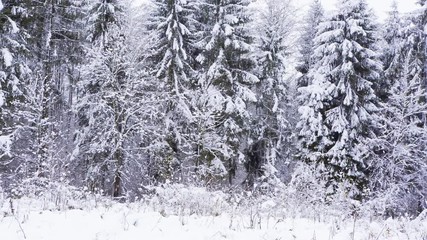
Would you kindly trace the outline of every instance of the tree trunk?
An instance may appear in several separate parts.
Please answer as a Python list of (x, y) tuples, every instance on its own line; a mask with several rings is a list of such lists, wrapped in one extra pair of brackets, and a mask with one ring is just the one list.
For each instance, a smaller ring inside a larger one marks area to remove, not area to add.
[(41, 39), (44, 43), (45, 41), (44, 50), (45, 55), (39, 59), (44, 62), (44, 67), (42, 77), (43, 77), (41, 89), (42, 89), (41, 110), (41, 114), (39, 120), (38, 147), (38, 151), (37, 176), (41, 178), (47, 177), (47, 166), (49, 142), (50, 133), (49, 124), (51, 112), (50, 112), (52, 93), (52, 85), (53, 71), (52, 54), (49, 36), (51, 35), (53, 26), (53, 15), (54, 5), (52, 1), (46, 7), (45, 13), (46, 19), (44, 23), (44, 35), (42, 39)]
[(114, 179), (113, 186), (113, 197), (118, 197), (122, 195), (122, 175), (121, 175), (124, 164), (123, 140), (122, 137), (125, 123), (124, 122), (124, 116), (122, 106), (119, 99), (115, 99), (113, 104), (115, 113), (115, 123), (116, 137), (115, 141), (116, 143), (114, 155), (114, 159), (116, 166)]
[(124, 155), (123, 157), (123, 152), (120, 145), (120, 148), (117, 149), (114, 155), (115, 157), (116, 164), (116, 168), (113, 185), (113, 197), (120, 197), (122, 194), (122, 179), (121, 172), (123, 165)]

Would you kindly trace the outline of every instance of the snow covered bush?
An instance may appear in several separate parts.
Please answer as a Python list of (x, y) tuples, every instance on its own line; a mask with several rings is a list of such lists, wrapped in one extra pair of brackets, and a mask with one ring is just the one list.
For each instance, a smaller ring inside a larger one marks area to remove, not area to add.
[(83, 206), (82, 203), (88, 200), (94, 196), (94, 195), (89, 192), (86, 192), (78, 188), (71, 186), (66, 182), (58, 182), (48, 181), (47, 179), (33, 178), (29, 178), (18, 184), (13, 187), (8, 195), (8, 199), (22, 199), (20, 198), (31, 199), (43, 203), (43, 209), (56, 210), (63, 210), (68, 209), (79, 208)]
[(353, 186), (345, 181), (338, 183), (334, 191), (325, 187), (326, 183), (319, 175), (318, 170), (316, 170), (314, 166), (304, 163), (298, 163), (295, 167), (291, 181), (283, 191), (282, 195), (287, 200), (286, 207), (293, 216), (318, 219), (326, 216), (334, 218), (335, 217), (352, 218), (354, 214), (361, 214), (362, 210), (360, 209), (361, 203), (351, 199), (349, 189)]
[(168, 215), (170, 214), (177, 215), (190, 215), (194, 214), (206, 216), (215, 216), (227, 211), (228, 208), (227, 195), (220, 191), (216, 191), (210, 192), (205, 189), (207, 188), (191, 187), (187, 187), (181, 184), (164, 184), (161, 186), (151, 188), (156, 192), (153, 196), (146, 199), (147, 203), (156, 210)]

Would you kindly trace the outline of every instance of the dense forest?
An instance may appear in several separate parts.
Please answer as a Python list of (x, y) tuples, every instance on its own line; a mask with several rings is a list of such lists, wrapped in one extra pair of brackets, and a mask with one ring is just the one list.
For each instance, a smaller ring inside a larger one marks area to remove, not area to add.
[(302, 197), (329, 204), (339, 195), (357, 202), (376, 201), (379, 214), (386, 216), (407, 214), (416, 215), (427, 208), (427, 47), (427, 0), (418, 0), (419, 9), (409, 14), (400, 14), (397, 5), (390, 6), (389, 16), (382, 24), (376, 19), (366, 0), (338, 0), (336, 12), (326, 14), (319, 0), (313, 0), (307, 12), (298, 12), (291, 0), (265, 0), (255, 8), (250, 0), (150, 0), (138, 7), (125, 0), (0, 0), (0, 190), (11, 196), (19, 197), (30, 191), (42, 192), (60, 182), (84, 190), (118, 198), (131, 199), (146, 192), (145, 186), (174, 183), (226, 191), (249, 191), (273, 195), (278, 186), (293, 186)]

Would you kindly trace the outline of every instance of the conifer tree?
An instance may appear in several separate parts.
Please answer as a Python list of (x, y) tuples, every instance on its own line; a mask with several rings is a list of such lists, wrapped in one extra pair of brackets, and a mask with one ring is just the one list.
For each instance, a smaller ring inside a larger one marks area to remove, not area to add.
[(298, 124), (302, 158), (318, 165), (319, 171), (328, 183), (329, 193), (335, 193), (340, 182), (349, 183), (345, 185), (350, 197), (357, 199), (361, 199), (367, 184), (367, 163), (365, 158), (369, 148), (366, 144), (366, 140), (375, 136), (375, 119), (377, 98), (373, 88), (379, 79), (381, 68), (374, 46), (377, 40), (376, 34), (377, 28), (371, 17), (373, 13), (369, 10), (365, 0), (352, 1), (342, 0), (338, 4), (338, 12), (328, 20), (320, 24), (319, 29), (315, 42), (315, 64), (309, 74), (311, 84), (306, 87), (300, 88), (304, 101), (303, 106), (299, 109), (301, 116)]
[(80, 29), (83, 1), (77, 0), (58, 1), (50, 0), (44, 2), (34, 1), (20, 1), (21, 6), (26, 10), (25, 15), (27, 19), (21, 22), (21, 28), (26, 30), (28, 34), (27, 41), (30, 62), (29, 66), (32, 71), (33, 94), (32, 98), (35, 104), (34, 109), (34, 118), (33, 123), (37, 126), (35, 130), (37, 145), (32, 151), (37, 153), (36, 174), (37, 181), (49, 178), (61, 179), (66, 173), (67, 156), (72, 147), (68, 141), (73, 136), (68, 129), (72, 129), (72, 112), (68, 110), (72, 104), (74, 90), (73, 86), (78, 76), (76, 66), (81, 57)]
[[(76, 107), (78, 112), (79, 128), (76, 134), (76, 148), (73, 153), (72, 158), (80, 164), (75, 167), (84, 174), (81, 181), (92, 191), (103, 191), (115, 197), (120, 197), (123, 192), (123, 177), (126, 158), (124, 146), (127, 139), (127, 133), (131, 133), (127, 125), (132, 119), (130, 102), (132, 84), (129, 79), (128, 69), (129, 65), (126, 42), (126, 36), (123, 31), (124, 13), (124, 8), (118, 1), (106, 0), (93, 1), (90, 12), (87, 38), (91, 44), (88, 53), (88, 62), (82, 69), (82, 80), (79, 85), (81, 93)], [(137, 98), (132, 101), (137, 104)]]
[(203, 13), (199, 16), (201, 25), (205, 27), (205, 32), (201, 34), (200, 41), (196, 44), (203, 47), (197, 59), (202, 67), (204, 72), (200, 82), (203, 91), (199, 101), (201, 111), (200, 118), (200, 136), (198, 146), (199, 160), (197, 164), (200, 172), (209, 181), (228, 176), (228, 181), (231, 185), (238, 170), (242, 170), (239, 163), (244, 162), (244, 151), (248, 146), (244, 143), (248, 140), (249, 120), (248, 103), (257, 101), (256, 96), (250, 87), (260, 80), (253, 74), (254, 62), (249, 55), (252, 49), (253, 40), (249, 35), (246, 25), (250, 20), (247, 10), (249, 2), (245, 0), (203, 0), (200, 6)]
[(277, 166), (285, 165), (278, 163), (279, 160), (285, 162), (287, 153), (291, 149), (289, 142), (291, 133), (289, 127), (288, 115), (289, 107), (288, 84), (285, 78), (286, 71), (285, 66), (290, 50), (289, 42), (295, 22), (293, 13), (295, 12), (291, 1), (268, 0), (266, 5), (266, 9), (261, 12), (260, 19), (260, 23), (252, 28), (263, 30), (257, 33), (257, 41), (258, 47), (256, 55), (258, 65), (256, 70), (260, 80), (253, 88), (259, 100), (255, 103), (250, 104), (250, 122), (251, 128), (250, 135), (253, 142), (249, 144), (245, 165), (248, 175), (245, 183), (249, 186), (253, 186), (257, 182), (262, 182), (264, 185), (277, 183)]
[(388, 93), (388, 99), (381, 115), (383, 124), (381, 134), (373, 143), (380, 150), (372, 154), (373, 158), (370, 168), (372, 168), (370, 179), (371, 188), (377, 201), (384, 204), (379, 205), (386, 215), (396, 216), (405, 214), (418, 215), (426, 206), (424, 197), (427, 190), (422, 182), (427, 175), (425, 159), (427, 155), (426, 142), (426, 126), (424, 118), (427, 112), (427, 106), (425, 100), (426, 93), (423, 83), (423, 63), (425, 56), (422, 52), (424, 42), (420, 26), (413, 22), (417, 17), (412, 19), (404, 26), (398, 21), (397, 10), (391, 12), (386, 26), (385, 39), (387, 44), (384, 51), (383, 57), (385, 65), (385, 76), (392, 85)]
[(401, 64), (403, 63), (404, 59), (404, 54), (402, 51), (404, 37), (403, 34), (403, 23), (399, 13), (396, 1), (394, 1), (392, 5), (384, 26), (382, 34), (385, 42), (381, 51), (381, 59), (383, 64), (384, 74), (384, 81), (381, 82), (384, 83), (380, 86), (378, 94), (383, 101), (387, 101), (388, 96), (390, 93), (390, 89), (395, 82), (399, 80), (402, 75), (403, 69)]
[(13, 183), (17, 183), (24, 178), (28, 177), (25, 172), (29, 172), (35, 166), (31, 164), (31, 160), (35, 157), (30, 148), (33, 144), (34, 135), (30, 125), (33, 118), (31, 112), (33, 105), (32, 93), (31, 88), (33, 84), (28, 60), (29, 52), (26, 42), (28, 36), (25, 29), (21, 29), (21, 23), (27, 20), (27, 10), (23, 4), (18, 1), (10, 1), (3, 3), (0, 2), (0, 38), (2, 39), (0, 43), (0, 177), (0, 181), (8, 185), (8, 190)]
[[(14, 142), (12, 146), (14, 167), (24, 177), (38, 181), (48, 177), (54, 177), (58, 179), (65, 175), (66, 156), (70, 146), (67, 141), (71, 135), (66, 133), (70, 126), (72, 113), (68, 110), (71, 104), (72, 96), (72, 82), (76, 75), (75, 66), (80, 56), (79, 47), (79, 21), (75, 21), (80, 13), (81, 1), (48, 1), (44, 2), (30, 1), (8, 1), (3, 5), (2, 20), (2, 39), (8, 39), (2, 43), (11, 46), (3, 48), (6, 54), (6, 48), (11, 50), (8, 58), (11, 65), (5, 68), (9, 71), (7, 84), (10, 88), (8, 99), (9, 110), (8, 117), (17, 127), (13, 134)], [(20, 185), (26, 186), (26, 182), (19, 181)], [(13, 79), (16, 86), (12, 86), (11, 79)]]
[(300, 62), (297, 66), (296, 70), (302, 74), (302, 75), (298, 81), (298, 86), (307, 86), (308, 84), (306, 75), (315, 62), (313, 62), (314, 48), (314, 39), (316, 35), (318, 26), (324, 17), (324, 11), (320, 1), (318, 0), (313, 0), (311, 4), (308, 12), (304, 20), (304, 23), (300, 39)]
[[(426, 35), (427, 15), (426, 1), (421, 0), (418, 2), (421, 6), (420, 9), (414, 13), (411, 17), (412, 25), (405, 29), (406, 42), (405, 45), (407, 53), (406, 57), (409, 65), (410, 73), (407, 74), (408, 81), (412, 82), (415, 87), (427, 90), (427, 39)], [(418, 114), (425, 126), (427, 125), (427, 116), (424, 114)], [(419, 101), (423, 103), (427, 102), (426, 95), (420, 97)]]
[(154, 152), (158, 168), (156, 175), (159, 180), (163, 180), (170, 179), (181, 171), (185, 160), (191, 154), (193, 142), (190, 137), (191, 126), (194, 120), (191, 103), (194, 72), (193, 68), (195, 59), (191, 56), (193, 45), (192, 47), (193, 36), (191, 31), (194, 27), (192, 16), (194, 10), (192, 5), (187, 0), (158, 0), (153, 2), (154, 10), (147, 25), (148, 30), (152, 32), (152, 49), (146, 58), (150, 74), (155, 76), (154, 82), (157, 83), (157, 90), (163, 99), (163, 101), (159, 106), (164, 113), (159, 127), (159, 131), (154, 142), (159, 146)]

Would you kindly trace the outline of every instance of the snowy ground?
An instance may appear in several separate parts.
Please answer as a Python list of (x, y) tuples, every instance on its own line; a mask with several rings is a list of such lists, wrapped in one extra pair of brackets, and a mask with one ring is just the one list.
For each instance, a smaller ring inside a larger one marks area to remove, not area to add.
[[(208, 211), (200, 212), (194, 202), (191, 203), (196, 211), (191, 210), (192, 206), (179, 207), (171, 205), (177, 211), (171, 211), (159, 202), (114, 203), (113, 201), (104, 201), (93, 199), (71, 204), (60, 206), (59, 202), (23, 198), (13, 202), (13, 215), (8, 199), (3, 199), (0, 203), (2, 207), (0, 211), (0, 240), (7, 240), (135, 240), (147, 239), (154, 240), (200, 240), (207, 239), (260, 240), (312, 240), (316, 240), (377, 239), (398, 240), (406, 239), (427, 240), (427, 211), (415, 220), (378, 220), (374, 221), (360, 217), (356, 219), (329, 218), (325, 217), (321, 220), (297, 217), (284, 217), (268, 215), (255, 212), (236, 212), (218, 213), (218, 206), (207, 215)], [(207, 207), (206, 199), (202, 199), (202, 208)], [(218, 201), (211, 201), (211, 205), (217, 205)], [(82, 206), (76, 209), (76, 203)], [(167, 212), (176, 212), (171, 214)]]

